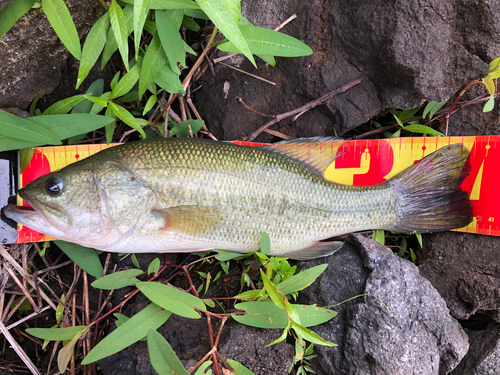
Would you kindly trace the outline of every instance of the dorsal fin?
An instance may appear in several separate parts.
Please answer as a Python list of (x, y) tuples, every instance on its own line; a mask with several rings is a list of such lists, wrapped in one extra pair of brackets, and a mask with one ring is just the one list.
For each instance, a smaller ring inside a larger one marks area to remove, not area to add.
[(337, 152), (344, 142), (342, 138), (334, 137), (313, 137), (311, 138), (301, 138), (272, 144), (262, 147), (268, 150), (275, 151), (300, 161), (308, 165), (318, 172), (322, 177), (326, 168), (337, 158), (343, 154), (337, 155)]

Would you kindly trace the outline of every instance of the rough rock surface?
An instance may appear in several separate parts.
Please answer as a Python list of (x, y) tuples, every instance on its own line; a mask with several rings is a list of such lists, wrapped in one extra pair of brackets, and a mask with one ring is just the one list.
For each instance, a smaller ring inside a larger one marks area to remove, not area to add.
[[(368, 294), (361, 299), (355, 300), (341, 312), (338, 320), (345, 319), (343, 327), (334, 320), (317, 328), (316, 332), (328, 340), (343, 344), (338, 348), (315, 347), (321, 358), (314, 362), (313, 367), (320, 374), (446, 374), (456, 367), (468, 350), (468, 338), (456, 320), (451, 317), (445, 303), (429, 281), (420, 276), (417, 267), (411, 263), (394, 255), (392, 251), (377, 243), (360, 235), (354, 235), (349, 237), (343, 249), (327, 259), (331, 267), (323, 274), (319, 284), (320, 291), (310, 287), (301, 294), (313, 301), (319, 293), (328, 305), (341, 302), (336, 292), (359, 284), (368, 271), (365, 285), (361, 292)], [(357, 264), (358, 271), (345, 269), (342, 265)], [(308, 266), (313, 266), (323, 261), (308, 262)], [(364, 271), (359, 267), (362, 260), (364, 264)], [(352, 257), (359, 257), (358, 262), (353, 262)], [(344, 278), (337, 276), (339, 269), (341, 274)]]
[(451, 375), (460, 375), (464, 374), (477, 375), (496, 375), (499, 373), (500, 365), (500, 325), (496, 323), (491, 323), (485, 330), (477, 332), (475, 331), (468, 331), (470, 342), (470, 347), (469, 351), (457, 368), (451, 372)]
[(444, 298), (453, 316), (463, 320), (468, 319), (475, 314), (486, 314), (500, 322), (500, 238), (449, 232), (437, 234), (427, 237), (422, 252), (422, 256), (419, 260), (421, 264), (419, 268), (422, 275), (431, 281), (434, 286)]
[[(365, 122), (386, 108), (411, 108), (421, 104), (426, 100), (445, 100), (467, 83), (486, 74), (489, 62), (500, 55), (499, 33), (500, 28), (495, 17), (500, 1), (481, 0), (473, 3), (450, 0), (445, 1), (435, 0), (416, 1), (398, 0), (359, 3), (346, 0), (309, 3), (296, 0), (284, 2), (269, 0), (253, 0), (242, 3), (243, 15), (258, 26), (274, 28), (294, 13), (299, 16), (281, 31), (304, 41), (313, 49), (314, 55), (300, 58), (278, 58), (276, 67), (261, 67), (256, 72), (247, 61), (242, 63), (241, 68), (278, 83), (273, 86), (240, 73), (231, 72), (225, 67), (216, 66), (216, 78), (212, 77), (209, 72), (205, 73), (203, 87), (195, 96), (202, 115), (209, 123), (222, 126), (219, 137), (235, 139), (265, 123), (267, 119), (250, 112), (233, 98), (240, 96), (251, 107), (268, 114), (276, 114), (286, 112), (321, 96), (356, 78), (361, 78), (363, 83), (331, 100), (326, 107), (314, 114), (306, 114), (298, 118), (295, 130), (290, 130), (291, 119), (273, 127), (294, 137), (309, 134), (313, 125), (316, 135), (331, 134), (333, 126), (339, 135)], [(231, 86), (227, 99), (223, 100), (223, 85), (226, 80)]]
[[(39, 10), (31, 10), (16, 23), (0, 40), (0, 101), (0, 107), (17, 107), (24, 110), (37, 95), (43, 91), (48, 94), (57, 86), (61, 77), (61, 69), (65, 66), (69, 53), (51, 27), (44, 13)], [(84, 36), (102, 13), (102, 7), (98, 0), (78, 2), (66, 2), (80, 36)]]

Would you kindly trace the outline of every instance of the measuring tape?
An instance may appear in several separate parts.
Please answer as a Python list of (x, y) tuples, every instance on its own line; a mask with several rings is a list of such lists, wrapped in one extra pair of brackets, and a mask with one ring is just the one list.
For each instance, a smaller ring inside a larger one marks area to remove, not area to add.
[[(500, 171), (496, 171), (500, 163), (500, 136), (478, 136), (476, 137), (432, 137), (325, 142), (323, 152), (330, 152), (340, 155), (325, 171), (325, 178), (331, 181), (347, 185), (373, 185), (384, 181), (397, 174), (425, 156), (444, 146), (456, 143), (463, 143), (470, 151), (471, 172), (462, 185), (463, 189), (469, 193), (474, 215), (473, 223), (456, 231), (500, 236), (500, 198), (498, 191), (500, 184)], [(87, 157), (112, 145), (98, 145), (61, 146), (36, 148), (31, 162), (20, 176), (20, 187), (24, 186), (31, 181), (50, 172)], [(51, 237), (19, 225), (17, 232), (17, 243), (53, 240)], [(246, 146), (261, 146), (263, 143), (234, 142)], [(18, 205), (27, 204), (18, 197)], [(337, 143), (341, 142), (341, 148)]]

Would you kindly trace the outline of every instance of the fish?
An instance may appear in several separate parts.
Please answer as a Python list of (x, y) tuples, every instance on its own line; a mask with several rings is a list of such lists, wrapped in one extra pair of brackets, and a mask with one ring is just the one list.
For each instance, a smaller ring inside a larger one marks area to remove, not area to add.
[[(137, 141), (112, 147), (32, 181), (17, 193), (29, 204), (30, 208), (10, 204), (3, 209), (5, 216), (23, 225), (56, 238), (105, 251), (137, 253), (150, 252), (196, 252), (216, 249), (242, 253), (258, 251), (263, 231), (270, 235), (271, 255), (303, 260), (330, 255), (341, 247), (342, 241), (327, 241), (333, 237), (348, 233), (376, 229), (407, 233), (443, 231), (463, 227), (472, 222), (472, 209), (467, 192), (461, 189), (460, 184), (468, 173), (468, 150), (463, 144), (452, 144), (439, 149), (388, 180), (372, 186), (349, 186), (330, 182), (324, 178), (325, 170), (337, 156), (323, 143), (331, 139), (319, 138), (298, 139), (257, 147), (248, 147), (198, 138), (168, 138)], [(337, 141), (329, 144), (337, 149), (343, 142)]]

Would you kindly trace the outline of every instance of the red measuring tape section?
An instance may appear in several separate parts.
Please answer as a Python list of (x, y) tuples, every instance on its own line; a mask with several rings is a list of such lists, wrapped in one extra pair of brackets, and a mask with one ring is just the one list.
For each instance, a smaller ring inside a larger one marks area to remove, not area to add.
[[(476, 137), (447, 137), (403, 138), (376, 140), (362, 140), (327, 142), (321, 144), (322, 152), (330, 152), (340, 156), (326, 169), (325, 178), (335, 182), (350, 185), (372, 185), (385, 181), (427, 155), (446, 145), (462, 142), (470, 151), (471, 172), (461, 185), (469, 194), (473, 208), (474, 222), (456, 231), (500, 236), (500, 197), (498, 193), (500, 183), (500, 172), (496, 170), (500, 164), (500, 136), (478, 136)], [(61, 146), (36, 148), (32, 161), (22, 174), (20, 180), (20, 187), (39, 177), (82, 159), (110, 146), (104, 145), (79, 145), (77, 146)], [(50, 240), (53, 238), (21, 226), (18, 230), (18, 243)], [(262, 143), (234, 142), (246, 146), (262, 146)]]

